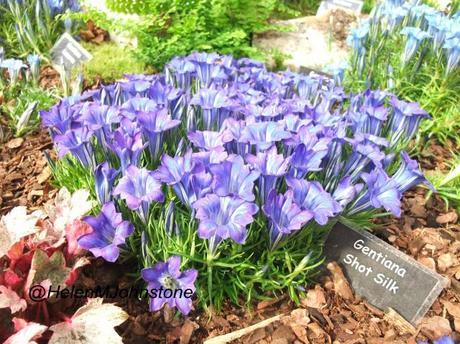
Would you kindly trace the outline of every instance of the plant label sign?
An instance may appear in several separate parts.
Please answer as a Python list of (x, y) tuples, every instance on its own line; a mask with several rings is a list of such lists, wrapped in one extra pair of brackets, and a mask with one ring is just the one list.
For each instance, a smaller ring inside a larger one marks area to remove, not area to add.
[(335, 261), (340, 265), (354, 290), (356, 294), (360, 295), (373, 305), (385, 311), (391, 308), (395, 310), (408, 321), (415, 325), (423, 317), (442, 290), (448, 283), (447, 279), (417, 262), (412, 258), (371, 234), (367, 232), (354, 230), (338, 222), (331, 231), (326, 241), (324, 250), (327, 261)]
[(316, 16), (320, 16), (329, 10), (335, 9), (339, 9), (359, 15), (361, 12), (363, 5), (363, 1), (357, 0), (323, 0), (320, 4)]
[(92, 55), (68, 33), (64, 33), (58, 40), (53, 47), (51, 51), (51, 55), (53, 64), (64, 67), (64, 69), (69, 70), (83, 62), (89, 61), (92, 57)]

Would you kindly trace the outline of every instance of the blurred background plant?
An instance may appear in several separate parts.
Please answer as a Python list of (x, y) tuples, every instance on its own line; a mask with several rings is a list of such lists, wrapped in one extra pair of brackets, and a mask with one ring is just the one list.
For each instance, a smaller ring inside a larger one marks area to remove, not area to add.
[(84, 64), (82, 72), (86, 82), (91, 85), (101, 81), (105, 83), (111, 83), (123, 78), (125, 74), (137, 74), (149, 72), (149, 68), (141, 61), (134, 56), (131, 48), (118, 45), (113, 42), (109, 42), (100, 45), (96, 45), (91, 43), (84, 43), (83, 45), (93, 56), (92, 60), (85, 64)]
[[(460, 17), (456, 9), (458, 5), (453, 5), (449, 16), (425, 4), (396, 1), (385, 1), (375, 7), (369, 19), (363, 20), (358, 28), (352, 30), (347, 40), (353, 51), (350, 61), (350, 67), (347, 71), (344, 83), (347, 89), (357, 92), (366, 88), (382, 88), (394, 93), (403, 99), (419, 102), (423, 109), (432, 115), (434, 120), (423, 125), (421, 133), (422, 143), (433, 137), (443, 143), (452, 140), (458, 145), (460, 141), (459, 135), (460, 129), (460, 74), (458, 68), (460, 56)], [(419, 144), (418, 149), (424, 147)]]
[(20, 1), (10, 0), (4, 0), (0, 2), (0, 40), (6, 51), (8, 56), (11, 56), (23, 58), (32, 53), (40, 55), (45, 61), (49, 61), (49, 54), (52, 47), (60, 35), (65, 31), (71, 32), (75, 27), (70, 19), (64, 19), (63, 14), (67, 12), (79, 11), (80, 9), (77, 0), (64, 0), (60, 1), (46, 0), (24, 0)]
[[(254, 33), (276, 28), (271, 19), (283, 13), (293, 16), (297, 13), (288, 7), (283, 1), (277, 0), (252, 1), (230, 0), (152, 0), (147, 1), (121, 0), (107, 0), (106, 5), (111, 11), (143, 15), (135, 24), (129, 23), (124, 27), (134, 35), (137, 39), (138, 46), (135, 54), (143, 61), (159, 70), (174, 56), (186, 55), (194, 51), (214, 51), (227, 54), (231, 54), (236, 57), (245, 56), (260, 59), (265, 59), (265, 53), (251, 45), (251, 38)], [(96, 23), (105, 29), (110, 29), (111, 23), (99, 14)]]

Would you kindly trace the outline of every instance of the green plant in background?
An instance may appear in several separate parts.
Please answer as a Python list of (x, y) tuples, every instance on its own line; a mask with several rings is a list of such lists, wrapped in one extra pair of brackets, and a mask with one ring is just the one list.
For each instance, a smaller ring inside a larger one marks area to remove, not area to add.
[(65, 31), (71, 32), (72, 28), (72, 21), (69, 19), (64, 20), (61, 15), (66, 12), (79, 11), (80, 9), (77, 1), (71, 0), (62, 1), (34, 0), (26, 0), (20, 1), (6, 0), (0, 2), (0, 38), (8, 56), (20, 57), (24, 57), (29, 54), (34, 53), (39, 55), (46, 60), (48, 59), (50, 50), (60, 35)]
[(3, 94), (4, 102), (0, 107), (0, 113), (4, 113), (8, 118), (8, 122), (15, 136), (20, 136), (34, 129), (38, 126), (40, 121), (38, 113), (41, 110), (46, 110), (56, 103), (59, 96), (59, 91), (56, 89), (52, 89), (44, 90), (36, 86), (24, 84), (17, 87), (5, 89)]
[(345, 87), (353, 91), (358, 91), (369, 87), (386, 89), (409, 101), (417, 101), (429, 113), (433, 116), (434, 120), (422, 126), (422, 138), (436, 137), (441, 143), (451, 140), (459, 144), (460, 120), (460, 75), (458, 65), (460, 22), (458, 14), (450, 18), (433, 8), (426, 5), (412, 5), (400, 3), (386, 2), (376, 7), (370, 19), (363, 22), (359, 28), (352, 30), (348, 40), (353, 52), (350, 62), (351, 66), (345, 79)]
[(112, 42), (96, 45), (88, 43), (84, 44), (84, 47), (93, 55), (92, 59), (83, 65), (83, 70), (82, 70), (84, 78), (89, 84), (93, 84), (98, 80), (103, 80), (104, 83), (111, 83), (122, 78), (126, 74), (131, 74), (148, 73), (148, 70), (144, 63), (140, 61), (134, 55), (131, 48), (119, 46)]
[[(450, 206), (456, 207), (459, 212), (460, 210), (460, 155), (457, 154), (452, 160), (451, 164), (451, 169), (449, 173), (444, 173), (436, 171), (429, 174), (427, 176), (436, 189), (438, 195), (443, 199), (446, 204), (446, 208)], [(432, 195), (432, 191), (428, 191), (427, 198), (428, 198)]]
[(138, 48), (136, 52), (142, 60), (158, 69), (162, 68), (164, 64), (174, 56), (187, 54), (193, 51), (216, 51), (237, 56), (247, 56), (259, 59), (264, 59), (264, 53), (251, 45), (252, 34), (276, 27), (268, 21), (277, 13), (287, 11), (288, 7), (278, 0), (251, 1), (235, 0), (175, 0), (143, 1), (142, 5), (134, 1), (118, 1), (113, 0), (108, 2), (108, 6), (114, 10), (144, 15), (136, 26), (131, 26), (131, 31), (138, 39)]

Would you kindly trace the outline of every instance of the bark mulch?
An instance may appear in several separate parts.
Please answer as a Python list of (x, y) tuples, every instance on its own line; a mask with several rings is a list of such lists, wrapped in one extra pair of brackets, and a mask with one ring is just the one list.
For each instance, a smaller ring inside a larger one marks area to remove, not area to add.
[(0, 143), (0, 215), (7, 214), (14, 206), (28, 206), (30, 210), (35, 210), (55, 195), (56, 191), (49, 183), (51, 172), (48, 166), (44, 153), (45, 150), (52, 151), (53, 145), (47, 132), (42, 130), (38, 130), (23, 138), (18, 138), (12, 139), (5, 143)]

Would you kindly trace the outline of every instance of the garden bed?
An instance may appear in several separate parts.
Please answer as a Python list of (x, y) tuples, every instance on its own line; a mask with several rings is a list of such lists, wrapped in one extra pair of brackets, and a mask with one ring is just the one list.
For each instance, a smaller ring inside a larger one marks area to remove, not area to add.
[[(312, 343), (328, 343), (336, 340), (342, 343), (389, 343), (415, 343), (416, 339), (436, 339), (453, 331), (452, 338), (460, 340), (459, 324), (460, 303), (460, 229), (456, 212), (452, 209), (446, 210), (444, 203), (435, 196), (425, 202), (426, 189), (418, 189), (405, 195), (403, 203), (404, 214), (400, 219), (390, 219), (375, 233), (381, 238), (425, 265), (450, 279), (451, 284), (441, 295), (424, 318), (421, 325), (414, 330), (399, 320), (385, 314), (360, 298), (346, 296), (347, 291), (335, 284), (330, 275), (319, 278), (317, 284), (311, 285), (307, 298), (302, 300), (300, 308), (284, 297), (270, 301), (263, 301), (253, 304), (252, 310), (236, 307), (227, 302), (221, 311), (210, 316), (205, 311), (194, 311), (187, 317), (175, 317), (173, 310), (167, 309), (151, 313), (145, 300), (127, 299), (106, 299), (106, 302), (117, 302), (129, 315), (129, 319), (117, 329), (125, 343), (153, 343), (160, 342), (202, 343), (206, 338), (227, 334), (281, 314), (292, 318), (277, 321), (254, 331), (236, 341), (236, 343), (290, 343), (297, 339), (305, 343), (307, 339)], [(39, 130), (22, 139), (9, 141), (0, 150), (0, 169), (7, 177), (2, 183), (3, 202), (0, 208), (0, 215), (5, 215), (13, 206), (22, 205), (36, 209), (54, 196), (57, 190), (49, 183), (44, 152), (52, 150), (52, 143), (46, 130)], [(118, 285), (120, 289), (132, 286), (134, 282), (128, 275), (134, 269), (131, 265), (107, 263), (102, 259), (92, 259), (92, 263), (83, 269), (75, 285), (91, 289), (97, 285)], [(421, 165), (438, 169), (445, 169), (444, 158), (450, 154), (446, 147), (434, 144), (422, 153)], [(82, 304), (81, 299), (69, 304), (69, 309), (75, 309)], [(335, 274), (340, 281), (340, 274)]]

